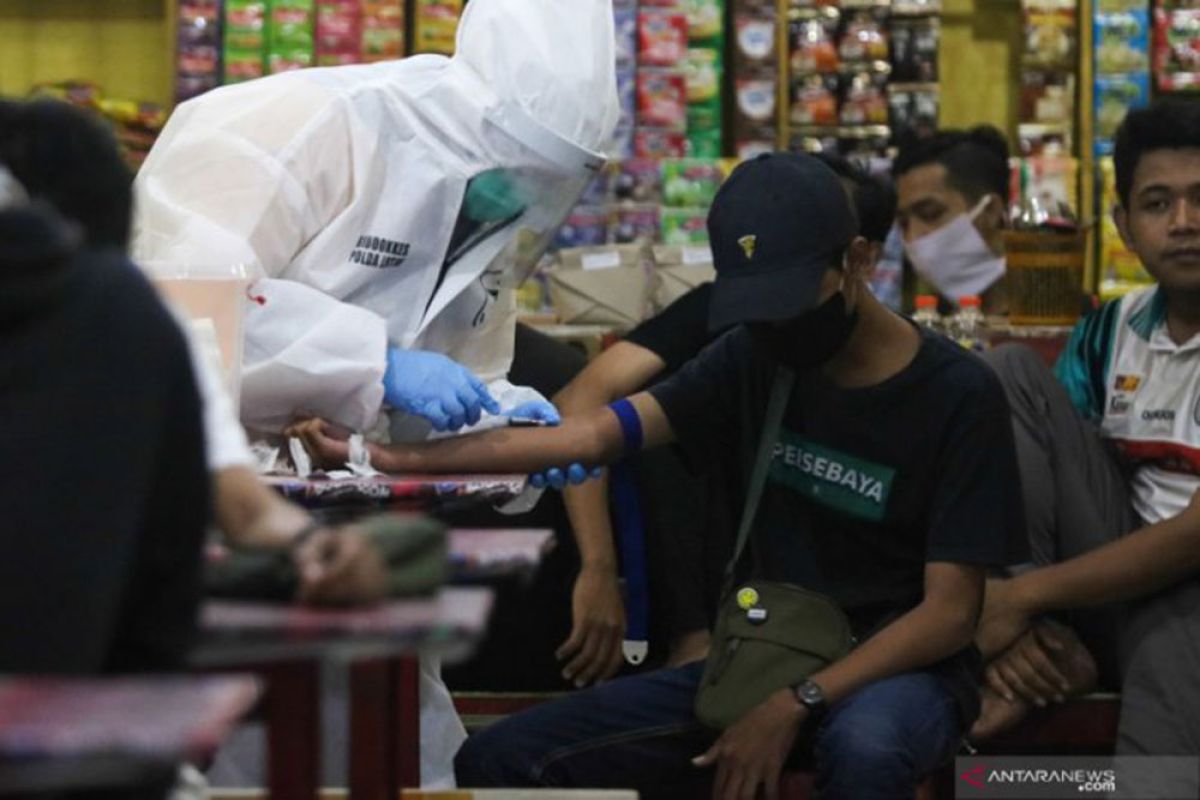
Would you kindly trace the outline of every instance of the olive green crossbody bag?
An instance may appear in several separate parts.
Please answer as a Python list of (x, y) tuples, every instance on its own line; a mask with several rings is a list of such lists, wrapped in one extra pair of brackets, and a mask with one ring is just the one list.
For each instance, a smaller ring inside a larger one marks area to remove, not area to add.
[(695, 715), (705, 726), (724, 730), (780, 688), (791, 687), (848, 653), (854, 644), (848, 619), (829, 597), (786, 583), (755, 578), (743, 584), (734, 584), (736, 568), (753, 527), (780, 426), (795, 377), (793, 371), (779, 367), (774, 378), (760, 442), (752, 472), (733, 556), (728, 564), (709, 655), (695, 702)]

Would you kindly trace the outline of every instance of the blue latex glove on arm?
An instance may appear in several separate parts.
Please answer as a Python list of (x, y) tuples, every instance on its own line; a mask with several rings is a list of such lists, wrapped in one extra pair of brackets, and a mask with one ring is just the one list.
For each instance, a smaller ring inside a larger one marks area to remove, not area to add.
[[(529, 475), (530, 483), (535, 488), (544, 488), (548, 486), (555, 489), (563, 489), (567, 484), (578, 485), (591, 478), (598, 478), (602, 473), (601, 467), (589, 471), (581, 464), (573, 463), (565, 469), (555, 468)], [(551, 403), (541, 400), (534, 400), (517, 406), (504, 414), (514, 420), (534, 420), (556, 427), (562, 421), (558, 411)]]
[(441, 354), (423, 351), (410, 351), (392, 347), (387, 352), (387, 367), (384, 378), (385, 401), (393, 407), (428, 420), (436, 431), (455, 431), (478, 422), (483, 410), (499, 415), (500, 408), (483, 383), (470, 370)]

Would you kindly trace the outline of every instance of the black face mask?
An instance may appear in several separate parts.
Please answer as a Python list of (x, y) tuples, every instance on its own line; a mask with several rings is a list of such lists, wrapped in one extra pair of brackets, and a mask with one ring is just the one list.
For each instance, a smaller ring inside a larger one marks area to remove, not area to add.
[(806, 370), (818, 367), (830, 360), (846, 343), (852, 334), (858, 318), (857, 310), (847, 313), (845, 296), (840, 290), (815, 309), (784, 323), (751, 323), (747, 325), (756, 348), (781, 364), (797, 370)]

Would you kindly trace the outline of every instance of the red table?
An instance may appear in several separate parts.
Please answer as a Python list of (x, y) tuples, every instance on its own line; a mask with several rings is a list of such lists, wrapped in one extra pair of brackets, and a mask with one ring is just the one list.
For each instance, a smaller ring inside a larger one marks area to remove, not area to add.
[(315, 799), (319, 783), (319, 661), (323, 658), (353, 659), (351, 694), (351, 791), (354, 798), (394, 798), (401, 785), (419, 785), (419, 765), (415, 760), (419, 733), (416, 664), (410, 657), (427, 648), (449, 660), (465, 658), (483, 635), (492, 602), (491, 590), (483, 588), (446, 588), (432, 598), (391, 602), (375, 609), (327, 610), (264, 604), (209, 602), (203, 612), (204, 641), (193, 659), (196, 666), (212, 669), (253, 668), (267, 679), (265, 710), (268, 733), (268, 782), (273, 800)]
[(171, 775), (180, 761), (209, 758), (239, 718), (253, 706), (260, 692), (256, 680), (246, 676), (205, 677), (183, 676), (175, 677), (87, 679), (0, 678), (0, 794), (129, 787), (150, 776), (159, 778)]

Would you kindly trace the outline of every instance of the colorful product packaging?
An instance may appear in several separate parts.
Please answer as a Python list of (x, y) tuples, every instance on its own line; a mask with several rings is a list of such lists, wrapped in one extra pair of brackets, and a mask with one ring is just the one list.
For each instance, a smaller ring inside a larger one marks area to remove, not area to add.
[(801, 10), (793, 14), (789, 24), (790, 66), (793, 76), (810, 74), (836, 72), (840, 63), (837, 42), (837, 33), (840, 21), (840, 10), (830, 7)]
[(315, 62), (314, 38), (315, 26), (315, 0), (270, 0), (269, 11), (267, 62), (269, 72), (273, 74), (312, 66)]
[(415, 20), (415, 53), (437, 53), (449, 55), (454, 52), (458, 22), (463, 10), (463, 0), (415, 0), (414, 10)]
[(752, 12), (739, 12), (734, 19), (734, 60), (736, 68), (741, 72), (765, 68), (769, 69), (773, 67), (777, 58), (776, 15), (769, 10), (765, 14), (760, 8)]
[(940, 41), (940, 21), (935, 18), (922, 18), (912, 19), (899, 18), (892, 20), (890, 28), (892, 80), (899, 83), (933, 83), (938, 81), (938, 53)]
[(638, 127), (634, 133), (634, 156), (640, 159), (646, 159), (681, 158), (687, 155), (688, 144), (686, 132)]
[(685, 208), (663, 207), (661, 211), (661, 243), (669, 245), (704, 245), (709, 243), (707, 224), (708, 208)]
[(726, 177), (719, 159), (669, 159), (662, 162), (662, 185), (663, 205), (671, 207), (701, 207), (706, 208), (711, 205), (718, 190)]
[(1148, 73), (1114, 76), (1103, 76), (1096, 79), (1095, 86), (1096, 155), (1111, 155), (1113, 136), (1129, 110), (1147, 105), (1150, 98), (1150, 83)]
[(687, 87), (685, 75), (679, 71), (642, 69), (637, 73), (637, 115), (638, 125), (675, 131), (686, 131), (687, 115)]
[(220, 81), (220, 58), (221, 46), (220, 5), (218, 0), (181, 0), (179, 7), (179, 21), (177, 43), (175, 96), (177, 102), (182, 102), (216, 87)]
[(362, 32), (361, 5), (359, 0), (317, 0), (316, 11), (316, 38), (315, 42), (316, 62), (319, 66), (337, 66), (362, 62)]
[(639, 41), (638, 58), (639, 66), (674, 68), (685, 60), (689, 42), (687, 17), (683, 13), (669, 9), (643, 8), (638, 12), (638, 29)]
[(612, 178), (612, 194), (617, 201), (630, 201), (638, 203), (659, 203), (662, 199), (662, 174), (660, 162), (650, 159), (635, 158), (623, 160), (619, 163)]
[(689, 41), (698, 42), (712, 41), (721, 38), (723, 32), (724, 6), (723, 0), (682, 0), (682, 5), (687, 19)]
[(229, 84), (254, 79), (263, 76), (266, 56), (266, 31), (267, 5), (265, 0), (226, 0), (223, 33), (223, 60), (224, 83)]
[(1095, 65), (1097, 73), (1106, 74), (1126, 73), (1147, 70), (1150, 64), (1150, 25), (1148, 13), (1143, 9), (1119, 12), (1096, 14), (1094, 24)]

